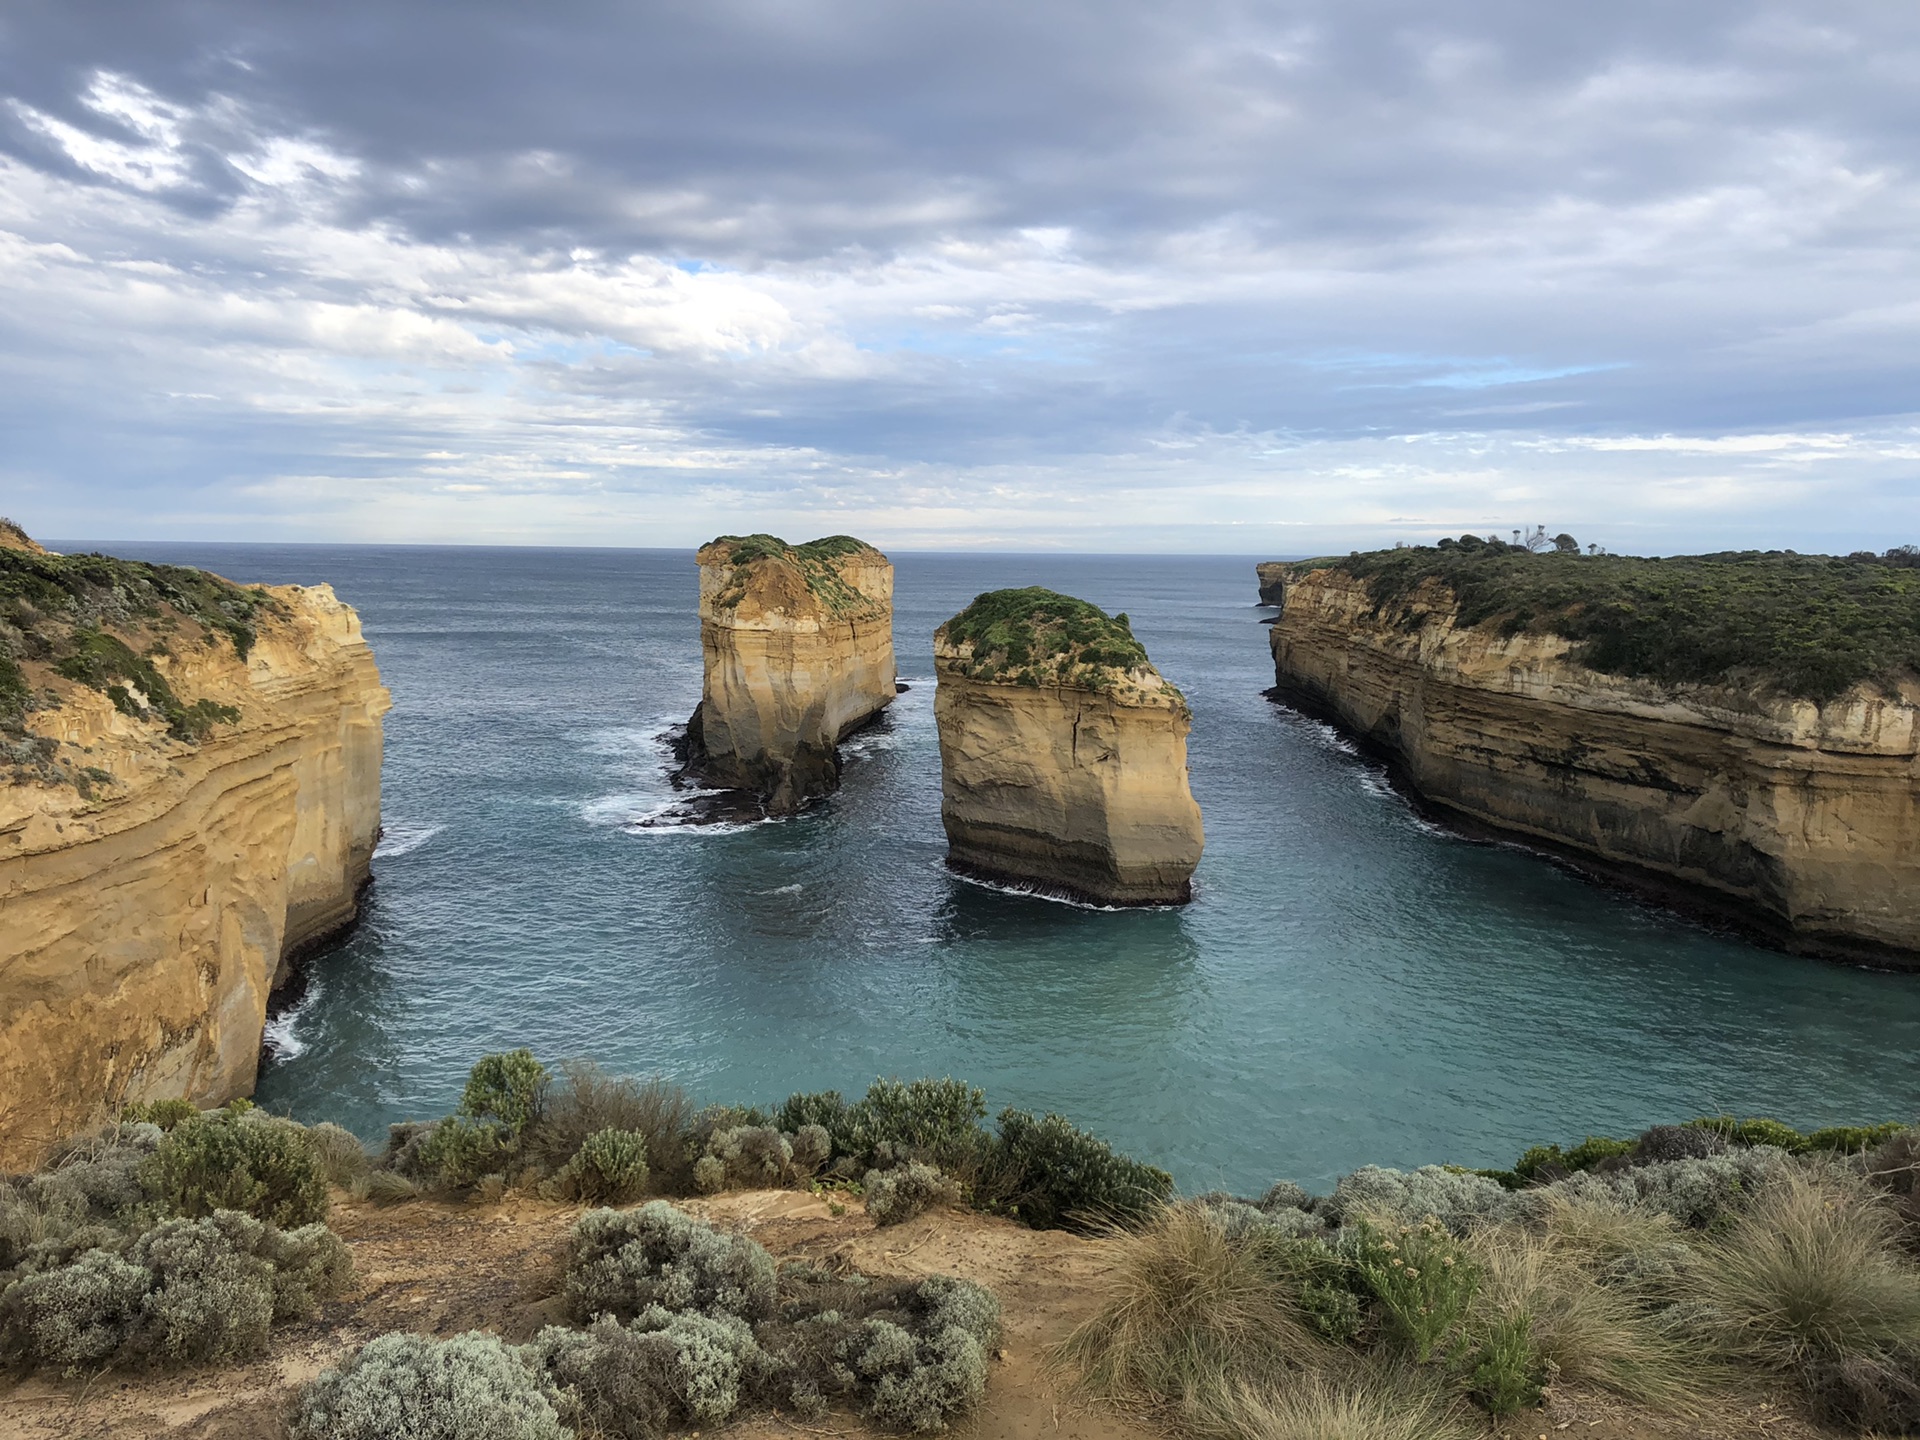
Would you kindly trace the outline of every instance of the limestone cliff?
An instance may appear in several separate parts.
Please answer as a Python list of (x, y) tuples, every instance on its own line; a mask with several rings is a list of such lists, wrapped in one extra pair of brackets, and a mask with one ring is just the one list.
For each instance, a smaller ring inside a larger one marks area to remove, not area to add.
[(987, 593), (936, 631), (936, 717), (942, 765), (942, 816), (949, 842), (949, 864), (964, 872), (1104, 903), (1124, 905), (1185, 903), (1203, 847), (1202, 815), (1189, 790), (1186, 745), (1192, 715), (1182, 694), (1156, 671), (1122, 615), (1111, 618), (1087, 603), (1035, 588)]
[(0, 550), (0, 762), (0, 968), (0, 1168), (27, 1162), (38, 1148), (131, 1101), (180, 1096), (210, 1105), (251, 1091), (269, 994), (295, 955), (353, 920), (379, 831), (382, 717), (390, 704), (355, 614), (325, 586), (239, 587), (197, 571), (88, 556), (43, 558), (13, 545)]
[(842, 535), (793, 546), (768, 535), (718, 538), (699, 551), (699, 604), (704, 670), (702, 699), (688, 725), (686, 774), (706, 784), (751, 793), (769, 814), (788, 814), (838, 787), (840, 770), (837, 744), (894, 700), (897, 686), (892, 633), (893, 566), (876, 548)]
[[(1512, 619), (1465, 623), (1456, 591), (1433, 577), (1386, 595), (1336, 563), (1293, 567), (1282, 579), (1284, 608), (1269, 637), (1281, 696), (1339, 723), (1387, 753), (1420, 796), (1459, 819), (1537, 841), (1601, 872), (1717, 913), (1792, 949), (1908, 968), (1920, 967), (1920, 692), (1912, 676), (1853, 683), (1827, 699), (1795, 695), (1753, 673), (1729, 672), (1710, 684), (1602, 671), (1582, 656), (1653, 655), (1648, 601), (1609, 620), (1576, 598), (1565, 613), (1614, 627), (1586, 644)], [(1695, 594), (1684, 608), (1693, 619), (1674, 643), (1694, 643), (1717, 625), (1710, 606)], [(1743, 573), (1736, 619), (1767, 602)], [(1818, 606), (1810, 588), (1801, 590), (1796, 607), (1803, 619)]]
[(1263, 562), (1256, 565), (1260, 603), (1267, 605), (1279, 606), (1284, 603), (1285, 583), (1293, 567), (1285, 562)]

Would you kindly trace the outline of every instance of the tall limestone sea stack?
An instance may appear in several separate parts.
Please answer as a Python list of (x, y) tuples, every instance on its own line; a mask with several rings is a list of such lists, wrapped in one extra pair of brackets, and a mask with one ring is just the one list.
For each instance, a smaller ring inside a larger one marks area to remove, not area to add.
[(699, 549), (699, 610), (704, 667), (703, 698), (688, 724), (686, 774), (704, 784), (751, 793), (769, 815), (789, 814), (838, 787), (840, 772), (837, 744), (892, 703), (897, 691), (892, 631), (893, 566), (879, 550), (849, 536), (834, 536), (794, 546), (770, 535), (722, 536)]
[(383, 716), (390, 704), (354, 613), (325, 586), (242, 587), (195, 569), (44, 552), (12, 526), (0, 526), (0, 1170), (33, 1162), (42, 1148), (133, 1101), (178, 1097), (213, 1105), (252, 1090), (269, 996), (298, 954), (353, 922), (379, 830)]
[(1038, 587), (985, 593), (936, 631), (936, 716), (942, 765), (942, 817), (950, 845), (949, 864), (964, 873), (1116, 906), (1185, 903), (1203, 847), (1202, 815), (1189, 790), (1186, 745), (1192, 715), (1183, 695), (1155, 670), (1123, 615), (1111, 617), (1085, 602)]
[(1468, 825), (1528, 838), (1599, 872), (1732, 921), (1792, 950), (1900, 968), (1920, 968), (1920, 571), (1911, 552), (1841, 558), (1777, 552), (1658, 558), (1538, 553), (1469, 536), (1459, 541), (1261, 569), (1261, 589), (1283, 607), (1269, 634), (1280, 697), (1332, 720), (1384, 751), (1423, 799)]

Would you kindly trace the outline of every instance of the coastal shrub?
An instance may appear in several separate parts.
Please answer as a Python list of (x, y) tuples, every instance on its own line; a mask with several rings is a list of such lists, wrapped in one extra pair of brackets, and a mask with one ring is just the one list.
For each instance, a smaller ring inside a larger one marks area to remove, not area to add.
[(1262, 1382), (1278, 1369), (1314, 1365), (1324, 1347), (1276, 1282), (1273, 1248), (1257, 1241), (1231, 1242), (1219, 1217), (1206, 1206), (1182, 1202), (1153, 1213), (1139, 1229), (1118, 1234), (1112, 1242), (1112, 1258), (1100, 1278), (1101, 1302), (1096, 1314), (1073, 1330), (1062, 1346), (1062, 1355), (1075, 1365), (1083, 1387), (1104, 1399), (1160, 1412), (1183, 1396)]
[(326, 1179), (313, 1150), (296, 1124), (248, 1109), (230, 1108), (183, 1119), (164, 1135), (139, 1171), (142, 1186), (171, 1213), (192, 1217), (211, 1215), (216, 1210), (240, 1210), (286, 1229), (324, 1219), (328, 1206)]
[(547, 1095), (537, 1120), (520, 1136), (520, 1160), (542, 1174), (555, 1174), (564, 1168), (590, 1136), (609, 1130), (636, 1133), (644, 1138), (649, 1167), (656, 1183), (671, 1191), (684, 1191), (690, 1183), (687, 1138), (695, 1108), (683, 1088), (658, 1079), (644, 1081), (612, 1076), (590, 1061), (574, 1060), (560, 1064), (561, 1083)]
[(1472, 1358), (1468, 1384), (1470, 1396), (1490, 1414), (1499, 1417), (1539, 1405), (1547, 1371), (1530, 1338), (1530, 1318), (1522, 1312), (1495, 1322), (1480, 1338)]
[(471, 1119), (495, 1122), (509, 1138), (516, 1137), (538, 1118), (550, 1075), (527, 1048), (512, 1051), (486, 1055), (472, 1067), (461, 1098), (460, 1113)]
[(841, 1367), (852, 1376), (861, 1414), (884, 1425), (917, 1434), (943, 1432), (954, 1415), (975, 1405), (985, 1391), (988, 1351), (999, 1336), (1000, 1309), (991, 1293), (967, 1281), (935, 1275), (897, 1292), (892, 1316), (871, 1315), (840, 1343), (835, 1355)]
[(95, 1247), (67, 1263), (28, 1274), (0, 1292), (0, 1359), (30, 1367), (70, 1369), (111, 1362), (168, 1365), (248, 1358), (264, 1351), (269, 1326), (276, 1320), (302, 1317), (343, 1289), (351, 1273), (350, 1257), (341, 1242), (320, 1224), (287, 1233), (241, 1212), (223, 1210), (199, 1219), (169, 1219), (139, 1234), (123, 1252)]
[(649, 1440), (673, 1424), (723, 1425), (740, 1406), (747, 1390), (771, 1366), (746, 1323), (733, 1317), (674, 1312), (650, 1307), (626, 1327), (605, 1316), (583, 1331), (548, 1326), (529, 1348), (529, 1359), (543, 1374), (563, 1419), (586, 1433), (614, 1440)]
[(1657, 1125), (1643, 1132), (1634, 1145), (1631, 1158), (1637, 1164), (1661, 1164), (1693, 1159), (1700, 1159), (1723, 1152), (1729, 1148), (1727, 1137), (1716, 1129), (1694, 1125)]
[(695, 1167), (696, 1184), (703, 1194), (730, 1188), (762, 1188), (782, 1186), (794, 1178), (792, 1141), (773, 1125), (742, 1125), (715, 1132), (707, 1141), (705, 1154)]
[(668, 1310), (731, 1315), (751, 1321), (768, 1315), (774, 1300), (774, 1266), (766, 1250), (748, 1237), (722, 1233), (660, 1200), (631, 1211), (595, 1210), (575, 1224), (569, 1244), (565, 1288), (569, 1314), (581, 1322), (606, 1313), (628, 1321), (656, 1304)]
[(1477, 1227), (1513, 1217), (1526, 1203), (1497, 1182), (1480, 1175), (1450, 1167), (1428, 1166), (1409, 1172), (1368, 1165), (1341, 1178), (1322, 1208), (1328, 1219), (1338, 1225), (1364, 1214), (1402, 1225), (1414, 1225), (1430, 1215), (1458, 1235)]
[(801, 1178), (809, 1178), (819, 1173), (828, 1163), (832, 1156), (833, 1146), (829, 1131), (817, 1122), (802, 1125), (788, 1137), (791, 1150), (791, 1164), (794, 1174)]
[(156, 1125), (163, 1131), (170, 1130), (183, 1121), (195, 1118), (201, 1113), (198, 1107), (184, 1098), (169, 1098), (127, 1105), (122, 1111), (121, 1118), (123, 1122), (144, 1122)]
[(1898, 1222), (1884, 1201), (1859, 1182), (1839, 1175), (1794, 1169), (1779, 1175), (1721, 1235), (1707, 1241), (1697, 1276), (1696, 1328), (1724, 1355), (1800, 1380), (1817, 1415), (1830, 1424), (1903, 1431), (1920, 1424), (1920, 1272), (1898, 1246)]
[(1431, 1215), (1415, 1224), (1394, 1226), (1361, 1219), (1356, 1226), (1354, 1268), (1375, 1297), (1393, 1333), (1405, 1344), (1417, 1363), (1425, 1364), (1465, 1316), (1479, 1282), (1478, 1269), (1454, 1235)]
[(1589, 1135), (1579, 1144), (1564, 1152), (1559, 1145), (1536, 1146), (1525, 1152), (1514, 1165), (1512, 1172), (1524, 1182), (1547, 1181), (1569, 1174), (1588, 1170), (1605, 1161), (1630, 1154), (1635, 1149), (1635, 1142)]
[(820, 1126), (837, 1142), (845, 1132), (849, 1106), (838, 1089), (819, 1092), (797, 1092), (789, 1096), (776, 1113), (774, 1121), (782, 1130), (796, 1133), (806, 1126)]
[(649, 1177), (645, 1136), (637, 1131), (607, 1129), (587, 1137), (560, 1174), (573, 1198), (615, 1204), (631, 1201), (644, 1193)]
[(1688, 1227), (1705, 1228), (1721, 1224), (1768, 1185), (1792, 1168), (1793, 1161), (1783, 1152), (1767, 1145), (1704, 1157), (1636, 1167), (1608, 1174), (1585, 1172), (1573, 1175), (1546, 1188), (1553, 1195), (1573, 1202), (1630, 1207), (1667, 1214)]
[(936, 1168), (914, 1161), (894, 1170), (868, 1172), (863, 1182), (866, 1212), (878, 1227), (897, 1225), (915, 1217), (936, 1204), (951, 1203), (958, 1198), (957, 1187)]
[(443, 1341), (407, 1333), (386, 1334), (366, 1344), (343, 1365), (327, 1371), (305, 1388), (296, 1404), (291, 1425), (293, 1440), (470, 1440), (573, 1440), (572, 1433), (562, 1424), (534, 1366), (520, 1352), (492, 1336), (471, 1332)]
[(1147, 668), (1150, 664), (1145, 649), (1133, 635), (1125, 615), (1109, 616), (1096, 605), (1040, 587), (985, 592), (939, 628), (938, 639), (956, 649), (967, 649), (970, 658), (955, 662), (971, 677), (1003, 683), (1062, 683), (1102, 688), (1111, 682), (1107, 672)]
[(473, 1186), (486, 1176), (500, 1173), (511, 1159), (510, 1134), (500, 1123), (455, 1115), (438, 1122), (425, 1132), (406, 1158), (407, 1173), (438, 1188), (455, 1190)]
[(1009, 1107), (998, 1117), (1000, 1143), (1015, 1178), (1010, 1199), (1014, 1210), (1033, 1228), (1078, 1228), (1133, 1223), (1154, 1212), (1172, 1194), (1172, 1175), (1114, 1151), (1109, 1145), (1052, 1113), (1037, 1118)]
[(919, 1159), (947, 1169), (969, 1163), (979, 1148), (986, 1110), (983, 1090), (949, 1078), (908, 1080), (877, 1079), (860, 1100), (848, 1107), (840, 1133), (835, 1136), (836, 1146), (870, 1165), (889, 1165), (899, 1160)]

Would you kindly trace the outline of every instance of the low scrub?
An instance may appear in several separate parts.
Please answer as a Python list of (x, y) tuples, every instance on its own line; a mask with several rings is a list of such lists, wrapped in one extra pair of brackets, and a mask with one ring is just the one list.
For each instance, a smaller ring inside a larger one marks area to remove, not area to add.
[(563, 1425), (534, 1365), (517, 1349), (491, 1336), (473, 1332), (444, 1341), (407, 1333), (386, 1334), (368, 1343), (341, 1367), (325, 1372), (304, 1390), (296, 1406), (291, 1427), (294, 1440), (390, 1440), (401, 1435), (416, 1440), (574, 1440), (573, 1432)]
[(747, 1237), (721, 1233), (661, 1200), (632, 1211), (596, 1210), (583, 1217), (574, 1229), (567, 1258), (565, 1290), (570, 1316), (582, 1322), (607, 1314), (626, 1322), (652, 1307), (732, 1316), (751, 1321), (770, 1315), (774, 1297), (774, 1264), (765, 1249)]
[(243, 1105), (181, 1119), (165, 1134), (141, 1169), (141, 1183), (168, 1213), (199, 1217), (221, 1210), (239, 1210), (282, 1227), (296, 1227), (325, 1219), (328, 1206), (326, 1174), (302, 1127)]
[(910, 1221), (934, 1205), (951, 1203), (958, 1197), (958, 1188), (936, 1168), (914, 1161), (891, 1171), (869, 1171), (862, 1184), (867, 1213), (877, 1227), (886, 1227)]

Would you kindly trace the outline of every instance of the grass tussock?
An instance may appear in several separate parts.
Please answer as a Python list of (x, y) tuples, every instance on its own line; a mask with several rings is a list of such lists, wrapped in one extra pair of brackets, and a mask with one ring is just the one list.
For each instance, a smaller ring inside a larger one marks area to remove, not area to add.
[(1117, 1233), (1101, 1311), (1074, 1331), (1063, 1344), (1061, 1357), (1077, 1369), (1087, 1390), (1103, 1398), (1143, 1409), (1163, 1409), (1185, 1397), (1223, 1393), (1236, 1384), (1254, 1385), (1270, 1378), (1279, 1366), (1312, 1368), (1327, 1349), (1309, 1330), (1277, 1280), (1280, 1257), (1270, 1246), (1231, 1241), (1221, 1217), (1205, 1206), (1186, 1202), (1166, 1207), (1138, 1231)]
[(1662, 1413), (1694, 1413), (1706, 1403), (1708, 1393), (1697, 1347), (1628, 1283), (1608, 1283), (1620, 1261), (1659, 1255), (1678, 1243), (1677, 1228), (1665, 1216), (1640, 1216), (1593, 1206), (1557, 1205), (1540, 1231), (1509, 1224), (1480, 1232), (1467, 1241), (1481, 1277), (1470, 1316), (1470, 1329), (1493, 1334), (1501, 1325), (1523, 1324), (1537, 1364), (1562, 1381), (1597, 1387)]
[(1818, 1416), (1832, 1423), (1903, 1430), (1920, 1425), (1920, 1272), (1900, 1247), (1901, 1223), (1886, 1199), (1841, 1171), (1792, 1172), (1759, 1196), (1748, 1211), (1706, 1247), (1697, 1282), (1704, 1335), (1729, 1359), (1798, 1379)]
[(1189, 1409), (1188, 1426), (1210, 1440), (1468, 1440), (1485, 1432), (1442, 1393), (1403, 1372), (1363, 1370), (1343, 1378), (1315, 1371), (1284, 1387), (1235, 1385)]

